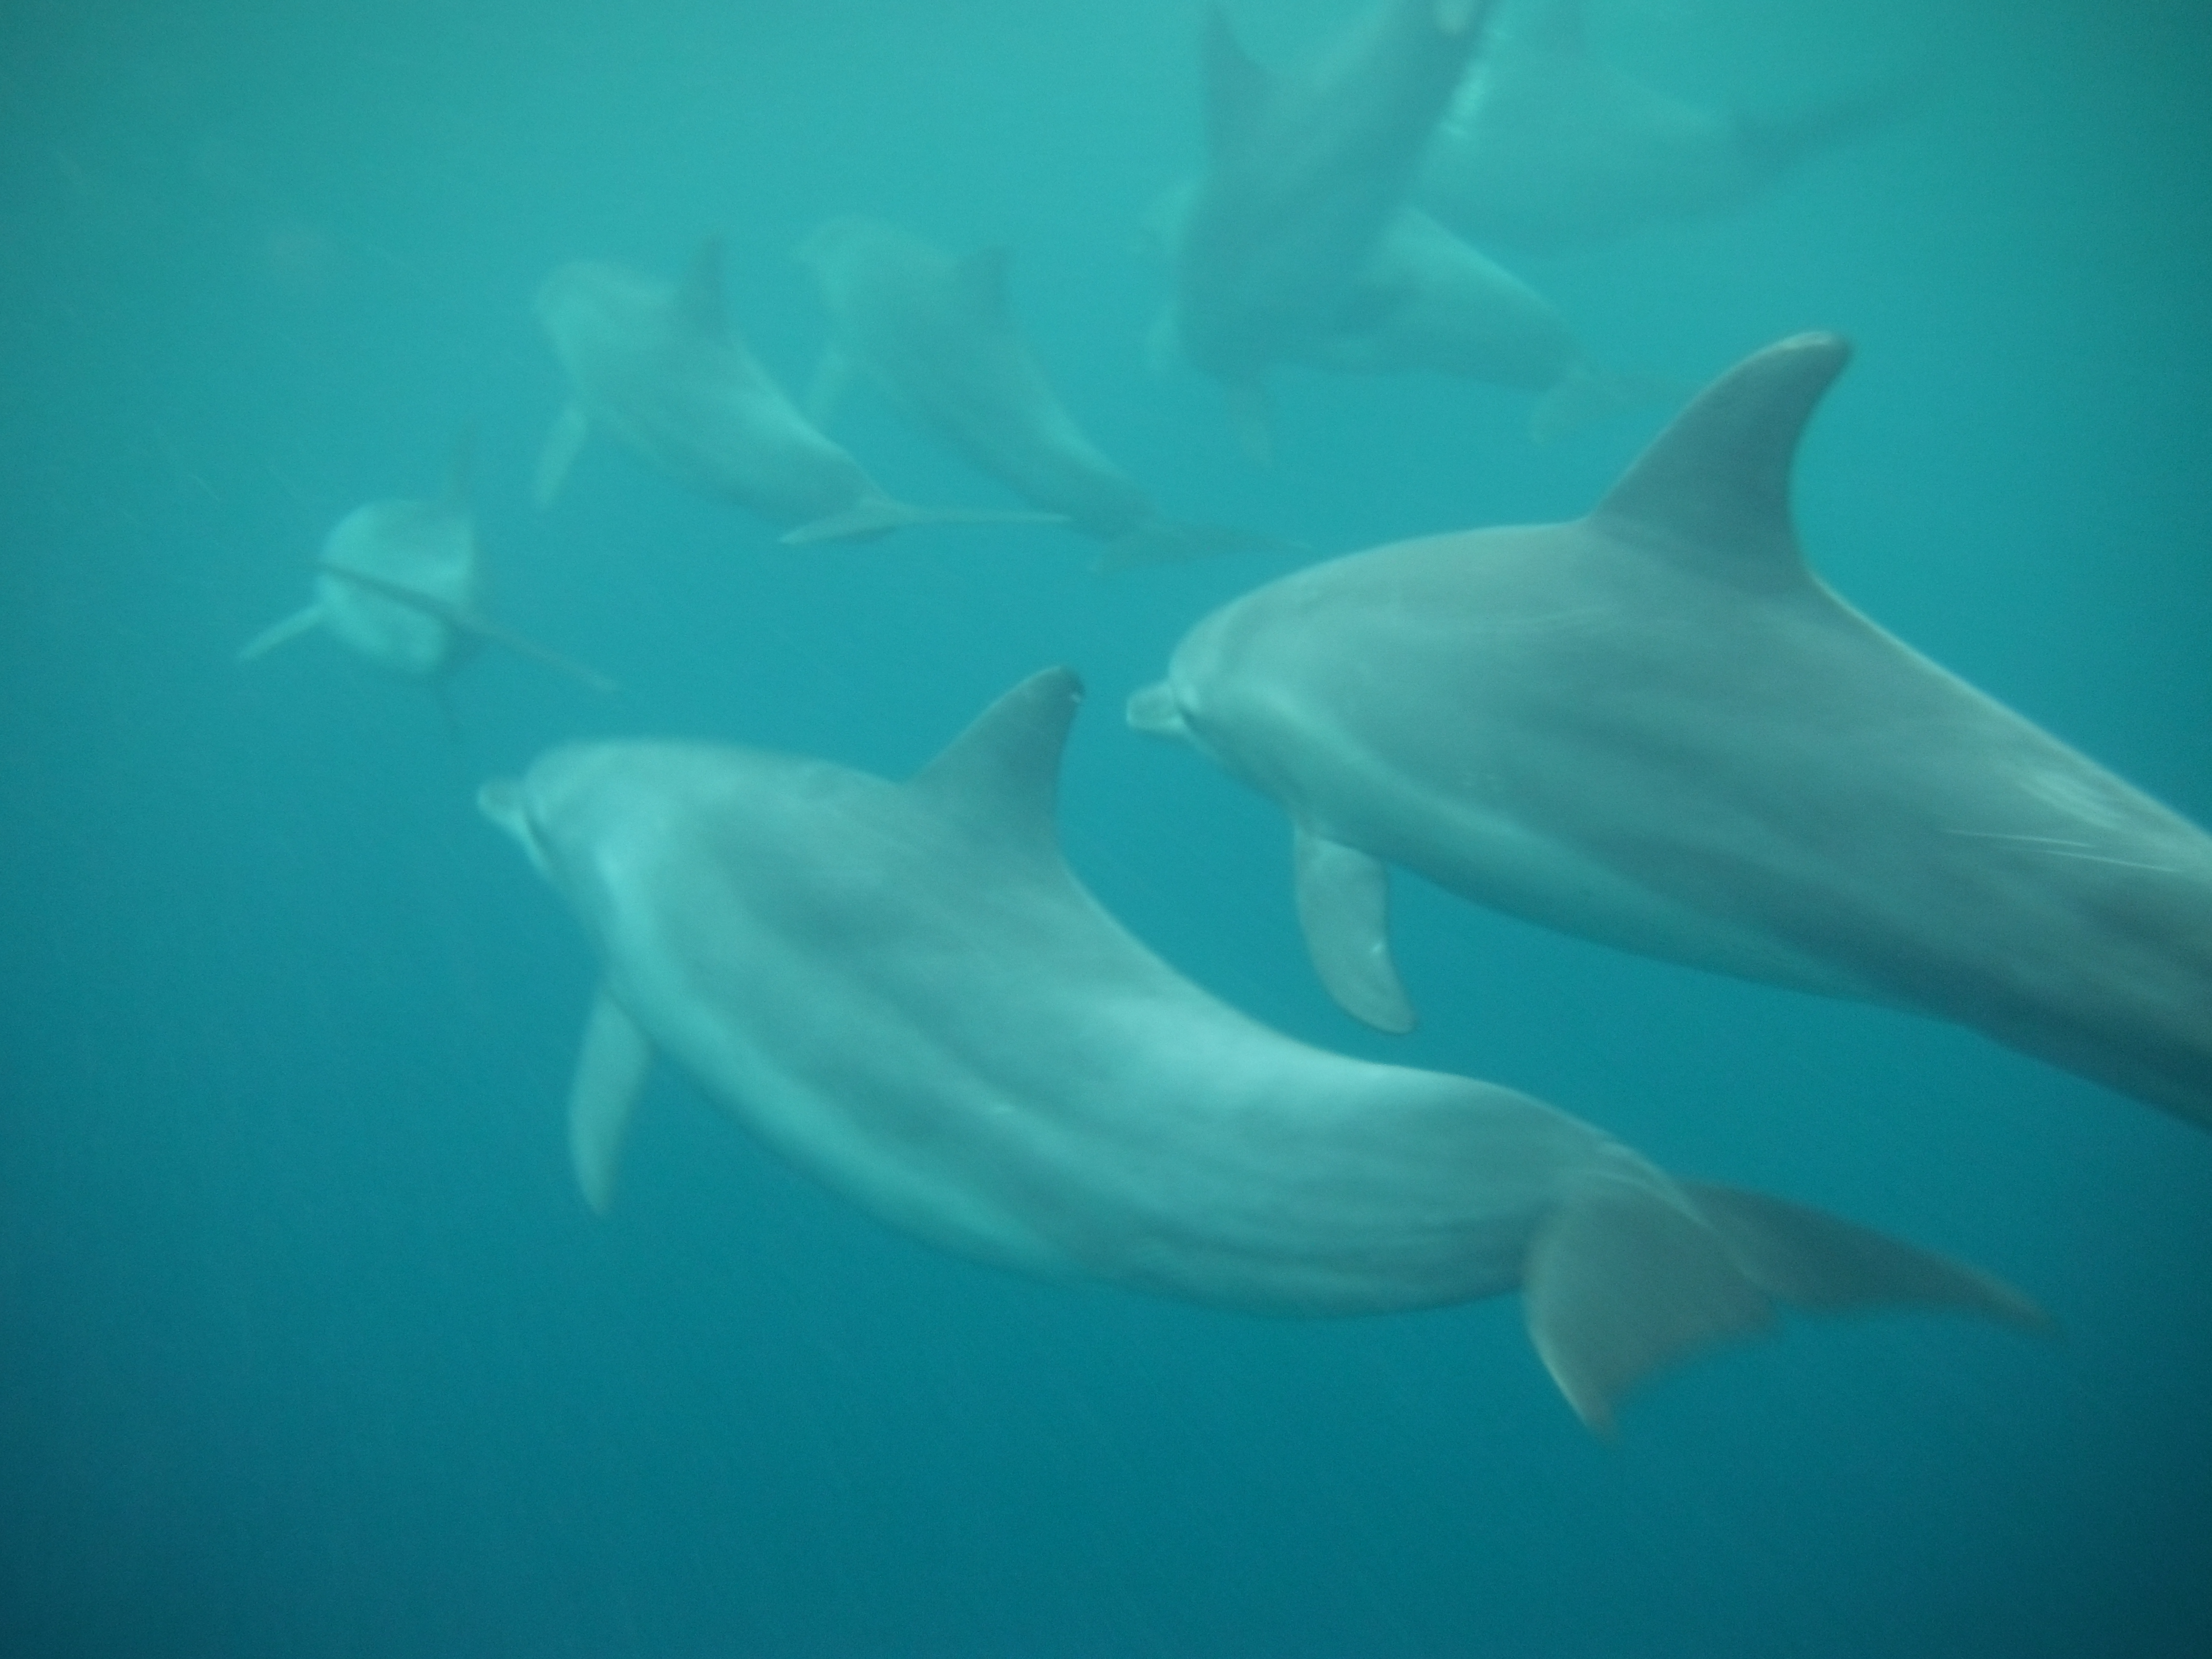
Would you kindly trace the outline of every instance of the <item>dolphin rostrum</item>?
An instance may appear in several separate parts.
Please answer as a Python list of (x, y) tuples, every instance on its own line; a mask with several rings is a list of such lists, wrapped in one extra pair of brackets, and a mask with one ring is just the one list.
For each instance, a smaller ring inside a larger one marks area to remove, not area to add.
[(1523, 0), (1507, 26), (1498, 28), (1438, 126), (1416, 194), (1424, 206), (1475, 242), (1546, 254), (1596, 246), (1662, 223), (1725, 210), (1767, 188), (1808, 155), (1871, 131), (1895, 116), (1907, 100), (1899, 91), (1847, 95), (1785, 112), (1765, 113), (1686, 102), (1640, 82), (1590, 53), (1583, 19), (1583, 0)]
[(1406, 199), (1434, 131), (1481, 36), (1492, 0), (1376, 0), (1372, 11), (1310, 79), (1296, 82), (1274, 76), (1245, 53), (1218, 4), (1211, 10), (1205, 47), (1209, 159), (1176, 240), (1175, 294), (1154, 356), (1176, 356), (1224, 383), (1243, 445), (1263, 459), (1269, 447), (1264, 380), (1268, 368), (1334, 331), (1382, 234)]
[(437, 500), (386, 500), (363, 504), (331, 530), (318, 561), (314, 602), (264, 630), (239, 652), (240, 662), (252, 661), (284, 643), (320, 628), (375, 666), (410, 678), (437, 679), (457, 667), (481, 645), (493, 644), (543, 664), (603, 693), (617, 689), (604, 675), (487, 621), (480, 612), (486, 581), (467, 496), (471, 443), (465, 440), (457, 453), (447, 492)]
[(1748, 1192), (1676, 1181), (1599, 1130), (1515, 1091), (1463, 1078), (1358, 1061), (1299, 1044), (1221, 1004), (1145, 950), (1078, 883), (1061, 857), (1054, 821), (1059, 757), (1081, 693), (1073, 674), (1054, 669), (1015, 687), (914, 779), (899, 785), (817, 760), (690, 743), (603, 743), (559, 749), (479, 797), (583, 923), (604, 965), (570, 1100), (570, 1151), (586, 1200), (605, 1208), (625, 1128), (655, 1053), (666, 1053), (746, 1127), (803, 1170), (890, 1224), (961, 1255), (1050, 1278), (1087, 1278), (1223, 1307), (1294, 1316), (1354, 1315), (1444, 1304), (1522, 1289), (1533, 1343), (1574, 1409), (1601, 1430), (1635, 1379), (1701, 1344), (1765, 1326), (1777, 1301), (1820, 1310), (1919, 1302), (2035, 1328), (2046, 1322), (2021, 1295), (1982, 1273), (1817, 1212)]
[(1007, 295), (1008, 251), (994, 246), (956, 258), (891, 224), (849, 214), (817, 226), (798, 248), (830, 316), (834, 337), (809, 396), (808, 417), (825, 429), (847, 380), (857, 371), (872, 382), (908, 420), (1041, 508), (1065, 516), (1068, 528), (1105, 544), (1100, 567), (1110, 568), (1281, 544), (1230, 529), (1176, 523), (1162, 518), (1142, 488), (1095, 447), (1055, 394), (1035, 352), (1013, 320)]
[(1342, 1006), (1386, 1030), (1413, 1021), (1388, 951), (1385, 863), (1399, 864), (1475, 901), (1610, 945), (1741, 976), (1942, 1017), (2199, 1122), (2212, 1125), (2212, 838), (1877, 628), (1826, 589), (1802, 558), (1789, 506), (1790, 474), (1802, 427), (1849, 356), (1837, 337), (1808, 334), (1760, 351), (1707, 388), (1582, 520), (1430, 537), (1321, 563), (1246, 595), (1203, 620), (1176, 647), (1167, 679), (1135, 695), (1128, 717), (1139, 729), (1183, 738), (1283, 805), (1294, 823), (1298, 908), (1316, 969)]
[(742, 504), (787, 530), (787, 544), (871, 538), (904, 526), (927, 523), (1060, 523), (1058, 514), (917, 507), (890, 498), (851, 455), (811, 424), (750, 351), (726, 314), (721, 243), (710, 238), (698, 250), (681, 286), (673, 289), (641, 272), (612, 264), (580, 261), (556, 270), (541, 287), (535, 307), (570, 382), (572, 395), (549, 435), (538, 465), (533, 495), (541, 507), (554, 499), (592, 425), (601, 425), (664, 472), (689, 487)]

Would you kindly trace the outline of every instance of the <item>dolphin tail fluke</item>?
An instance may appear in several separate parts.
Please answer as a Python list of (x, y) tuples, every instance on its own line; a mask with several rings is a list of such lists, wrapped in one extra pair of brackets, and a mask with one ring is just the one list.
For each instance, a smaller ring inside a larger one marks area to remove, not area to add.
[(1028, 510), (923, 507), (880, 496), (866, 499), (854, 507), (801, 525), (784, 533), (779, 539), (785, 545), (805, 546), (830, 542), (872, 540), (903, 528), (928, 525), (1000, 525), (1065, 526), (1070, 522), (1066, 515)]
[(587, 1203), (595, 1213), (605, 1215), (610, 1207), (623, 1146), (654, 1056), (651, 1041), (630, 1015), (604, 986), (596, 993), (568, 1101), (568, 1131), (572, 1167)]
[(1182, 562), (1243, 552), (1310, 553), (1306, 544), (1226, 526), (1190, 524), (1152, 517), (1105, 544), (1092, 568), (1102, 574), (1143, 567)]
[(581, 404), (572, 399), (558, 415), (542, 449), (533, 478), (532, 501), (541, 510), (550, 506), (558, 495), (589, 433), (588, 418)]
[(1610, 1433), (1616, 1402), (1638, 1381), (1701, 1346), (1758, 1332), (1770, 1325), (1777, 1301), (1830, 1314), (1892, 1304), (1946, 1308), (2041, 1333), (2053, 1330), (2052, 1321), (2022, 1294), (1981, 1271), (1816, 1210), (1725, 1187), (1608, 1178), (1592, 1182), (1564, 1201), (1539, 1232), (1524, 1277), (1525, 1313), (1533, 1343), (1562, 1393), (1591, 1429)]
[(1538, 443), (1549, 443), (1626, 410), (1643, 405), (1684, 399), (1698, 388), (1660, 376), (1613, 373), (1579, 364), (1540, 398), (1531, 414), (1530, 435)]
[(288, 642), (313, 630), (322, 623), (324, 617), (323, 606), (319, 603), (308, 606), (264, 629), (240, 650), (235, 659), (241, 664), (255, 660)]

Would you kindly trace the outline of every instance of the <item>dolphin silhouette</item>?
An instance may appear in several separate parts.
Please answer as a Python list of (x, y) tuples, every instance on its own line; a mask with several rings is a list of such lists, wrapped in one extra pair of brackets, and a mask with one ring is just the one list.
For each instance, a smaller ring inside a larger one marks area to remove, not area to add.
[(558, 749), (479, 797), (582, 921), (605, 967), (570, 1100), (570, 1149), (586, 1200), (605, 1209), (623, 1133), (655, 1052), (665, 1052), (757, 1136), (823, 1184), (891, 1225), (965, 1257), (1050, 1278), (1087, 1278), (1229, 1308), (1304, 1316), (1364, 1314), (1454, 1303), (1522, 1288), (1534, 1346), (1575, 1410), (1600, 1430), (1635, 1379), (1700, 1344), (1764, 1326), (1776, 1300), (1824, 1310), (1892, 1302), (1943, 1305), (2033, 1328), (2045, 1321), (2021, 1295), (1978, 1271), (1778, 1199), (1674, 1180), (1602, 1132), (1513, 1091), (1462, 1078), (1352, 1060), (1300, 1044), (1239, 1014), (1174, 972), (1116, 924), (1067, 870), (1054, 823), (1060, 755), (1081, 692), (1073, 673), (1053, 669), (1016, 686), (914, 779), (900, 785), (817, 760), (688, 743), (606, 743)]
[(467, 495), (474, 443), (465, 438), (458, 448), (446, 492), (438, 500), (386, 500), (366, 503), (349, 513), (329, 533), (318, 562), (314, 602), (262, 631), (239, 653), (240, 662), (251, 661), (313, 630), (325, 630), (357, 655), (387, 672), (411, 678), (437, 680), (455, 669), (481, 645), (492, 644), (543, 664), (603, 693), (617, 689), (603, 674), (489, 622), (480, 612), (486, 583)]
[(1133, 697), (1128, 717), (1141, 730), (1183, 738), (1284, 805), (1294, 823), (1298, 907), (1316, 969), (1343, 1007), (1385, 1030), (1413, 1023), (1387, 945), (1385, 862), (1400, 864), (1466, 897), (1598, 941), (1729, 974), (1948, 1018), (2200, 1123), (2212, 1124), (2212, 837), (1881, 630), (1827, 590), (1802, 560), (1789, 508), (1790, 471), (1803, 424), (1849, 356), (1836, 336), (1802, 335), (1756, 354), (1702, 392), (1583, 520), (1429, 537), (1316, 565), (1247, 595), (1206, 618), (1176, 646), (1167, 678)]
[(1177, 523), (1163, 518), (1142, 488), (1097, 447), (1059, 399), (1034, 350), (1015, 324), (1006, 293), (1010, 252), (994, 246), (957, 258), (891, 224), (849, 214), (824, 222), (798, 248), (830, 316), (834, 337), (814, 380), (806, 413), (825, 429), (846, 383), (855, 372), (866, 375), (908, 421), (1036, 506), (1062, 516), (1070, 529), (1105, 544), (1099, 563), (1108, 568), (1282, 546), (1279, 542), (1221, 527)]
[(1848, 94), (1784, 111), (1761, 112), (1684, 101), (1637, 81), (1591, 53), (1584, 25), (1583, 0), (1527, 0), (1492, 40), (1439, 124), (1415, 194), (1423, 206), (1482, 246), (1547, 253), (1596, 246), (1663, 223), (1726, 211), (1771, 186), (1809, 155), (1873, 131), (1898, 116), (1911, 100), (1904, 88)]
[(1060, 523), (1059, 514), (916, 507), (888, 496), (852, 456), (811, 425), (748, 348), (726, 315), (721, 243), (710, 238), (698, 250), (681, 286), (672, 289), (642, 273), (606, 262), (576, 262), (557, 270), (541, 286), (535, 308), (570, 381), (572, 394), (547, 439), (537, 471), (533, 495), (542, 507), (554, 500), (593, 424), (603, 426), (660, 471), (690, 488), (738, 502), (788, 530), (781, 539), (790, 544), (876, 538), (901, 527), (926, 523)]
[(1210, 11), (1205, 48), (1209, 158), (1176, 237), (1174, 300), (1153, 345), (1156, 362), (1176, 356), (1224, 383), (1243, 444), (1260, 459), (1271, 449), (1263, 380), (1269, 368), (1333, 331), (1387, 225), (1406, 199), (1434, 131), (1481, 35), (1492, 0), (1382, 0), (1310, 76), (1296, 81), (1275, 76), (1245, 53), (1218, 4)]

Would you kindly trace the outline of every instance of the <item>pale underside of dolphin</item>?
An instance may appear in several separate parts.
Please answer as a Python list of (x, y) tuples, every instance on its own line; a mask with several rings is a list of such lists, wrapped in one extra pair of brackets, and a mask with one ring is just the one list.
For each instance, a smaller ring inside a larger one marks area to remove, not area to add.
[(1294, 358), (1334, 330), (1391, 217), (1403, 206), (1432, 134), (1480, 37), (1492, 0), (1381, 0), (1313, 75), (1296, 80), (1268, 72), (1243, 51), (1221, 7), (1211, 9), (1206, 44), (1208, 161), (1176, 237), (1174, 300), (1154, 356), (1175, 356), (1223, 382), (1243, 446), (1261, 459), (1270, 452), (1264, 381), (1271, 365)]
[(842, 216), (816, 228), (798, 250), (830, 316), (833, 337), (810, 391), (805, 414), (826, 431), (847, 385), (857, 374), (871, 382), (906, 419), (979, 469), (1003, 481), (1036, 507), (1063, 517), (1068, 529), (1105, 544), (1099, 567), (1110, 569), (1258, 549), (1283, 550), (1280, 542), (1218, 526), (1181, 523), (1164, 518), (1142, 488), (1096, 446), (1062, 403), (1014, 318), (1008, 294), (1009, 250), (994, 246), (956, 258), (897, 227), (855, 216)]
[(592, 429), (604, 428), (664, 474), (694, 489), (740, 504), (787, 530), (781, 539), (790, 544), (873, 538), (905, 526), (936, 523), (1059, 524), (1060, 514), (914, 506), (892, 498), (843, 450), (810, 422), (752, 353), (726, 314), (721, 243), (711, 238), (700, 246), (681, 285), (672, 287), (619, 264), (581, 261), (557, 270), (541, 288), (535, 307), (570, 383), (571, 397), (549, 434), (538, 466), (533, 495), (541, 507), (555, 499)]
[(1588, 42), (1583, 0), (1527, 0), (1510, 11), (1439, 125), (1416, 194), (1422, 204), (1478, 244), (1547, 254), (1598, 246), (1658, 225), (1724, 211), (1769, 188), (1808, 156), (1871, 131), (1895, 118), (1909, 102), (1903, 89), (1851, 94), (1770, 114), (1686, 102), (1645, 85), (1595, 56)]
[(350, 513), (331, 531), (317, 563), (316, 597), (313, 604), (267, 628), (240, 651), (239, 661), (252, 661), (310, 632), (326, 631), (355, 654), (387, 672), (415, 678), (438, 679), (453, 671), (481, 646), (492, 645), (539, 663), (604, 693), (617, 689), (603, 674), (495, 623), (481, 613), (485, 580), (467, 498), (471, 443), (463, 441), (445, 495), (436, 501), (392, 500), (367, 503)]
[(1571, 524), (1468, 532), (1392, 545), (1310, 568), (1245, 596), (1201, 622), (1176, 648), (1167, 679), (1131, 700), (1133, 725), (1186, 739), (1284, 806), (1294, 823), (1299, 911), (1316, 968), (1340, 1005), (1372, 1025), (1403, 1030), (1413, 1019), (1388, 950), (1386, 865), (1398, 864), (1473, 900), (1605, 943), (1733, 975), (1947, 1018), (2201, 1123), (2212, 1122), (2212, 837), (1881, 630), (1826, 589), (1802, 560), (1789, 507), (1790, 471), (1802, 425), (1849, 356), (1839, 338), (1815, 334), (1768, 348), (1717, 381), (1661, 435), (1589, 516)]
[(571, 1151), (586, 1198), (605, 1207), (625, 1130), (655, 1054), (671, 1056), (742, 1124), (805, 1172), (896, 1228), (969, 1258), (1049, 1278), (1086, 1278), (1234, 1309), (1302, 1316), (1353, 1315), (1449, 1304), (1522, 1288), (1534, 1346), (1577, 1413), (1601, 1429), (1635, 1379), (1698, 1345), (1765, 1326), (1777, 1301), (1820, 1310), (1921, 1302), (2039, 1328), (2045, 1319), (2020, 1293), (1974, 1270), (1816, 1212), (1753, 1194), (1675, 1181), (1601, 1131), (1515, 1091), (1462, 1078), (1352, 1060), (1297, 1043), (1241, 1015), (1175, 973), (1112, 921), (1066, 869), (1054, 825), (1060, 754), (1080, 694), (1073, 674), (1051, 670), (1016, 687), (912, 781), (900, 785), (815, 760), (691, 744), (614, 743), (558, 750), (479, 798), (575, 912), (604, 966), (570, 1103)]

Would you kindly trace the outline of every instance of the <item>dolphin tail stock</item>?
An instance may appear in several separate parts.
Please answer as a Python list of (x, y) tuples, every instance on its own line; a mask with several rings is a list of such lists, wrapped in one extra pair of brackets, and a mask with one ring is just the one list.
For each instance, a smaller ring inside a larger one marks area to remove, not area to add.
[(617, 683), (600, 672), (526, 638), (408, 586), (327, 560), (319, 560), (318, 569), (423, 614), (465, 635), (496, 646), (557, 672), (603, 695), (613, 695), (620, 690)]
[(1531, 414), (1529, 428), (1533, 441), (1549, 443), (1618, 414), (1646, 404), (1683, 400), (1698, 388), (1661, 376), (1607, 371), (1578, 363), (1540, 398)]
[(313, 630), (322, 623), (324, 617), (323, 607), (318, 603), (307, 606), (265, 629), (238, 652), (235, 660), (241, 664), (254, 661), (281, 646)]
[(1188, 523), (1151, 516), (1105, 543), (1091, 568), (1099, 574), (1246, 552), (1310, 554), (1308, 544), (1227, 526)]
[(887, 496), (870, 496), (853, 507), (800, 525), (783, 533), (778, 540), (787, 546), (808, 546), (828, 542), (873, 540), (903, 528), (929, 525), (1018, 525), (1063, 526), (1071, 522), (1067, 515), (1025, 509), (939, 508), (915, 506)]
[(1572, 1192), (1544, 1224), (1531, 1250), (1524, 1279), (1524, 1311), (1532, 1341), (1562, 1394), (1591, 1430), (1610, 1435), (1617, 1401), (1638, 1380), (1703, 1346), (1762, 1331), (1771, 1323), (1777, 1302), (1824, 1314), (1905, 1304), (1970, 1314), (2038, 1334), (2055, 1334), (2056, 1323), (2021, 1292), (1977, 1268), (1807, 1206), (1732, 1188), (1607, 1173)]
[(550, 507), (559, 493), (589, 433), (589, 419), (580, 402), (571, 399), (557, 416), (544, 445), (533, 476), (532, 495), (533, 505), (541, 510)]

